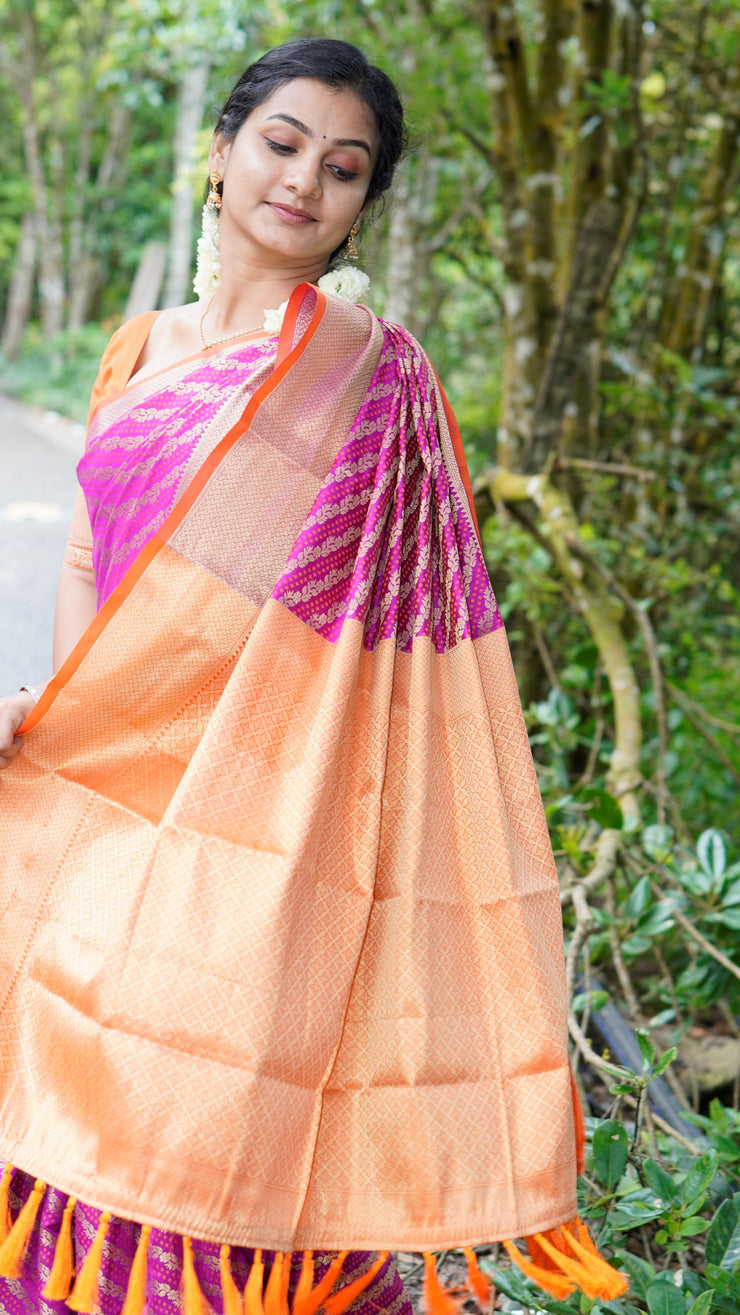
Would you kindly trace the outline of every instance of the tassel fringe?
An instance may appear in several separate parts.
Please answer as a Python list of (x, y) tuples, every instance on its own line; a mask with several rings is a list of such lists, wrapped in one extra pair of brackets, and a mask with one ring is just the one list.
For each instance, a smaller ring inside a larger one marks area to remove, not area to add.
[(511, 1259), (531, 1279), (556, 1299), (566, 1297), (577, 1288), (591, 1298), (612, 1300), (625, 1294), (629, 1288), (629, 1281), (600, 1256), (585, 1226), (579, 1218), (544, 1233), (537, 1233), (525, 1239), (531, 1258), (528, 1262), (511, 1242), (503, 1243)]
[(326, 1298), (323, 1304), (326, 1315), (342, 1315), (352, 1303), (371, 1283), (388, 1260), (390, 1253), (384, 1250), (377, 1258), (364, 1274), (343, 1287), (336, 1293)]
[[(283, 1252), (277, 1252), (273, 1261), (264, 1296), (264, 1315), (286, 1315), (287, 1309), (287, 1302), (283, 1307), (283, 1279), (284, 1257)], [(288, 1254), (287, 1263), (287, 1269), (290, 1270), (290, 1257)]]
[(245, 1315), (264, 1315), (263, 1292), (264, 1265), (262, 1252), (259, 1248), (255, 1253), (245, 1289), (244, 1306)]
[(475, 1298), (482, 1311), (488, 1312), (491, 1308), (493, 1285), (490, 1279), (480, 1269), (475, 1252), (471, 1247), (463, 1248), (467, 1263), (468, 1286), (470, 1291)]
[(20, 1276), (21, 1267), (46, 1187), (45, 1183), (40, 1179), (35, 1182), (32, 1191), (11, 1228), (0, 1249), (0, 1277), (9, 1278), (16, 1278)]
[(84, 1315), (93, 1315), (98, 1305), (98, 1290), (103, 1250), (111, 1218), (110, 1212), (104, 1212), (101, 1216), (96, 1235), (77, 1278), (71, 1294), (67, 1299), (67, 1304), (71, 1310), (84, 1313)]
[(0, 1247), (4, 1242), (12, 1227), (9, 1204), (9, 1189), (14, 1167), (6, 1162), (0, 1181)]
[(192, 1241), (191, 1237), (183, 1236), (183, 1255), (182, 1288), (183, 1300), (182, 1305), (183, 1315), (208, 1315), (208, 1308), (195, 1271), (192, 1249)]
[(220, 1250), (220, 1274), (224, 1315), (242, 1315), (242, 1299), (231, 1272), (229, 1259), (231, 1247), (225, 1243)]
[(142, 1225), (140, 1238), (134, 1258), (129, 1276), (125, 1301), (121, 1315), (144, 1315), (146, 1295), (148, 1248), (151, 1229), (149, 1225)]
[[(563, 1225), (525, 1238), (527, 1256), (510, 1240), (502, 1243), (513, 1263), (538, 1286), (558, 1300), (568, 1297), (576, 1288), (590, 1298), (611, 1302), (629, 1291), (629, 1280), (600, 1255), (586, 1226), (578, 1217)], [(112, 1215), (105, 1211), (83, 1265), (74, 1282), (73, 1220), (76, 1200), (70, 1196), (64, 1209), (51, 1270), (42, 1293), (45, 1300), (65, 1302), (71, 1311), (91, 1315), (96, 1310), (103, 1251)], [(289, 1292), (293, 1252), (276, 1252), (265, 1287), (263, 1250), (256, 1249), (242, 1298), (230, 1267), (231, 1246), (224, 1244), (220, 1251), (220, 1273), (224, 1315), (291, 1315)], [(292, 1315), (316, 1315), (323, 1308), (325, 1315), (343, 1315), (374, 1280), (391, 1254), (384, 1250), (362, 1275), (334, 1291), (349, 1251), (338, 1252), (321, 1279), (314, 1284), (314, 1255), (309, 1249), (302, 1253), (302, 1265), (292, 1304)], [(18, 1279), (47, 1185), (39, 1178), (14, 1222), (10, 1216), (9, 1193), (14, 1167), (6, 1163), (0, 1176), (0, 1278)], [(143, 1225), (131, 1268), (122, 1315), (145, 1315), (148, 1251), (152, 1227)], [(432, 1252), (423, 1252), (425, 1269), (423, 1296), (427, 1315), (459, 1315), (463, 1298), (445, 1289), (440, 1280)], [(184, 1236), (183, 1241), (182, 1290), (182, 1315), (208, 1315), (208, 1305), (196, 1275), (191, 1237)], [(491, 1281), (481, 1270), (472, 1246), (463, 1249), (467, 1262), (467, 1287), (484, 1313), (490, 1311), (495, 1290)]]
[(424, 1305), (427, 1315), (458, 1315), (462, 1302), (457, 1298), (452, 1296), (443, 1286), (437, 1273), (435, 1256), (429, 1252), (424, 1252), (425, 1271), (423, 1285), (423, 1297)]
[(72, 1222), (76, 1199), (70, 1197), (64, 1209), (60, 1230), (55, 1249), (53, 1262), (49, 1277), (42, 1291), (42, 1296), (47, 1300), (66, 1301), (71, 1291), (74, 1274), (74, 1261), (72, 1235)]
[(294, 1301), (293, 1315), (314, 1315), (324, 1303), (341, 1273), (348, 1252), (346, 1250), (338, 1253), (323, 1277), (301, 1302)]
[(300, 1275), (293, 1301), (293, 1310), (294, 1314), (311, 1292), (313, 1285), (314, 1268), (313, 1251), (304, 1251)]

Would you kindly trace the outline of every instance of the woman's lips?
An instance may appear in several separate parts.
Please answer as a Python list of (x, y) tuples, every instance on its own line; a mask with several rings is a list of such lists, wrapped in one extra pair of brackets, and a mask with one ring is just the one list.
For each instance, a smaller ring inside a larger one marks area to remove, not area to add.
[(273, 210), (278, 214), (280, 218), (289, 223), (296, 225), (304, 225), (316, 222), (312, 216), (305, 212), (294, 210), (278, 203), (268, 203)]

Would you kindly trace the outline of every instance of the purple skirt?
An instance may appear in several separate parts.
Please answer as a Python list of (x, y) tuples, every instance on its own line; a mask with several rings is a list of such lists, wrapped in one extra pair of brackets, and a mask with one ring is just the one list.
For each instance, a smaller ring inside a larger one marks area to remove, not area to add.
[[(0, 1315), (71, 1315), (65, 1302), (45, 1300), (41, 1294), (51, 1269), (67, 1195), (51, 1186), (46, 1192), (37, 1216), (20, 1279), (0, 1279)], [(146, 1315), (177, 1315), (181, 1307), (182, 1237), (167, 1231), (152, 1228), (148, 1251)], [(104, 1246), (99, 1285), (99, 1315), (121, 1315), (130, 1271), (141, 1230), (140, 1225), (114, 1216), (111, 1220)], [(412, 1309), (392, 1255), (348, 1310), (353, 1315), (412, 1315)], [(219, 1244), (193, 1240), (194, 1265), (203, 1293), (215, 1315), (223, 1315)], [(78, 1202), (74, 1212), (74, 1250), (78, 1273), (97, 1232), (101, 1211)], [(14, 1221), (34, 1186), (34, 1178), (16, 1168), (10, 1186), (11, 1217)], [(245, 1287), (254, 1257), (253, 1249), (233, 1247), (230, 1254), (231, 1272), (240, 1292)], [(363, 1274), (377, 1257), (375, 1253), (355, 1251), (348, 1253), (343, 1268), (343, 1284)], [(326, 1272), (336, 1252), (315, 1252), (315, 1281)], [(300, 1271), (301, 1253), (293, 1257), (289, 1294), (294, 1292)], [(268, 1274), (274, 1252), (264, 1251), (265, 1269)]]

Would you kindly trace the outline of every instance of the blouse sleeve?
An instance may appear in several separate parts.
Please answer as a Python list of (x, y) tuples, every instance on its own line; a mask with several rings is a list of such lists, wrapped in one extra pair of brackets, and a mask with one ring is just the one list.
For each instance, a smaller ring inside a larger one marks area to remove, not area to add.
[[(87, 427), (101, 402), (121, 390), (126, 384), (139, 358), (157, 312), (142, 314), (126, 323), (114, 333), (103, 354), (91, 395)], [(79, 489), (76, 498), (69, 537), (63, 560), (65, 565), (83, 571), (93, 573), (93, 537), (83, 491)]]

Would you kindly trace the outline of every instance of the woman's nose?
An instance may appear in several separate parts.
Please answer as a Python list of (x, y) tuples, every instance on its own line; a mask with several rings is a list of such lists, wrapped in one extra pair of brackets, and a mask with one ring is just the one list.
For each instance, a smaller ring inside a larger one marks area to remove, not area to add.
[(291, 158), (289, 166), (284, 176), (284, 182), (286, 187), (300, 196), (320, 196), (321, 192), (320, 172), (318, 162), (307, 155)]

